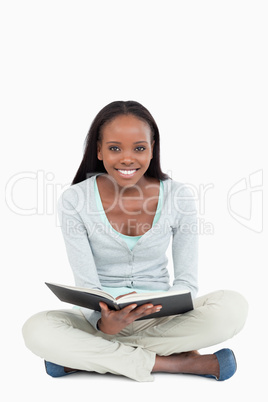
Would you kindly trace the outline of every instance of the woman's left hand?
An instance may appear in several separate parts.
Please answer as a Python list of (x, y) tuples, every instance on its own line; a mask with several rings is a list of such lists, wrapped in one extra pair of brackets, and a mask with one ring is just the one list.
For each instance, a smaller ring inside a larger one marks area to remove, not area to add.
[(127, 326), (136, 320), (140, 318), (160, 311), (162, 307), (160, 304), (155, 306), (150, 303), (148, 303), (138, 307), (134, 304), (129, 305), (118, 311), (110, 310), (108, 306), (105, 303), (101, 302), (99, 304), (101, 308), (101, 318), (98, 322), (98, 326), (99, 330), (106, 334), (113, 335), (117, 334)]

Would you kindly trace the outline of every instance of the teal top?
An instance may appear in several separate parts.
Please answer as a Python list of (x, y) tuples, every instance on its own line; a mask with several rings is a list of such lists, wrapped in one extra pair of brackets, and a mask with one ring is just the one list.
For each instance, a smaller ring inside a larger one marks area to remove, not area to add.
[[(142, 235), (138, 236), (131, 236), (123, 234), (115, 230), (110, 223), (103, 208), (101, 198), (99, 192), (96, 178), (95, 177), (94, 189), (96, 202), (98, 210), (101, 212), (101, 217), (104, 223), (107, 225), (123, 239), (126, 243), (131, 251), (135, 245)], [(144, 292), (148, 293), (151, 291), (147, 290), (136, 289), (125, 287), (119, 287), (115, 288), (109, 287), (103, 287), (103, 290), (115, 297), (135, 291), (138, 293), (142, 293)], [(163, 201), (163, 183), (160, 179), (160, 184), (158, 204), (152, 226), (158, 221), (161, 214), (161, 210)], [(150, 292), (155, 292), (154, 290)]]

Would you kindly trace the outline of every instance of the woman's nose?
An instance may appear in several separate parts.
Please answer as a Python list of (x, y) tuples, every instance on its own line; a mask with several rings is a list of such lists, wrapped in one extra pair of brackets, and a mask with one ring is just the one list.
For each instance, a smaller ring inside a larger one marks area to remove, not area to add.
[(122, 154), (121, 157), (120, 161), (121, 163), (130, 164), (134, 162), (132, 155), (129, 153), (126, 152)]

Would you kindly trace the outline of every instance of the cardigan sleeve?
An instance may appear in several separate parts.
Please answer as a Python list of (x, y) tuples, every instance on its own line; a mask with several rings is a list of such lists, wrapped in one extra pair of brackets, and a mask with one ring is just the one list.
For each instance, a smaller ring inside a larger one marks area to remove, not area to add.
[[(101, 285), (99, 279), (94, 259), (91, 248), (86, 225), (81, 218), (79, 211), (77, 200), (75, 198), (76, 193), (69, 188), (60, 197), (58, 201), (58, 206), (57, 210), (68, 258), (74, 277), (76, 286), (80, 287), (101, 289)], [(97, 329), (97, 322), (101, 317), (101, 313), (84, 308), (81, 308), (82, 311), (88, 321)]]
[(197, 214), (194, 196), (188, 187), (182, 184), (177, 190), (176, 194), (174, 197), (174, 207), (176, 210), (176, 216), (175, 223), (172, 228), (172, 253), (174, 273), (174, 281), (171, 290), (190, 290), (193, 298), (195, 298), (198, 290), (198, 235)]

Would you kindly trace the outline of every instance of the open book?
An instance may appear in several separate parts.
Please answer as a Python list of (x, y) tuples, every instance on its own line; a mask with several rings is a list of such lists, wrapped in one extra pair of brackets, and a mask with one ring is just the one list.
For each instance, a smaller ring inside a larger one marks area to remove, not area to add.
[(117, 300), (109, 294), (99, 289), (91, 289), (67, 286), (45, 282), (52, 292), (62, 301), (97, 311), (101, 311), (99, 304), (101, 301), (107, 304), (110, 309), (115, 310), (119, 310), (131, 304), (136, 304), (140, 306), (147, 303), (151, 303), (154, 305), (162, 305), (161, 311), (141, 318), (140, 319), (156, 318), (180, 314), (184, 313), (193, 309), (193, 304), (191, 294), (189, 291), (175, 291), (159, 292), (135, 294), (126, 295)]

